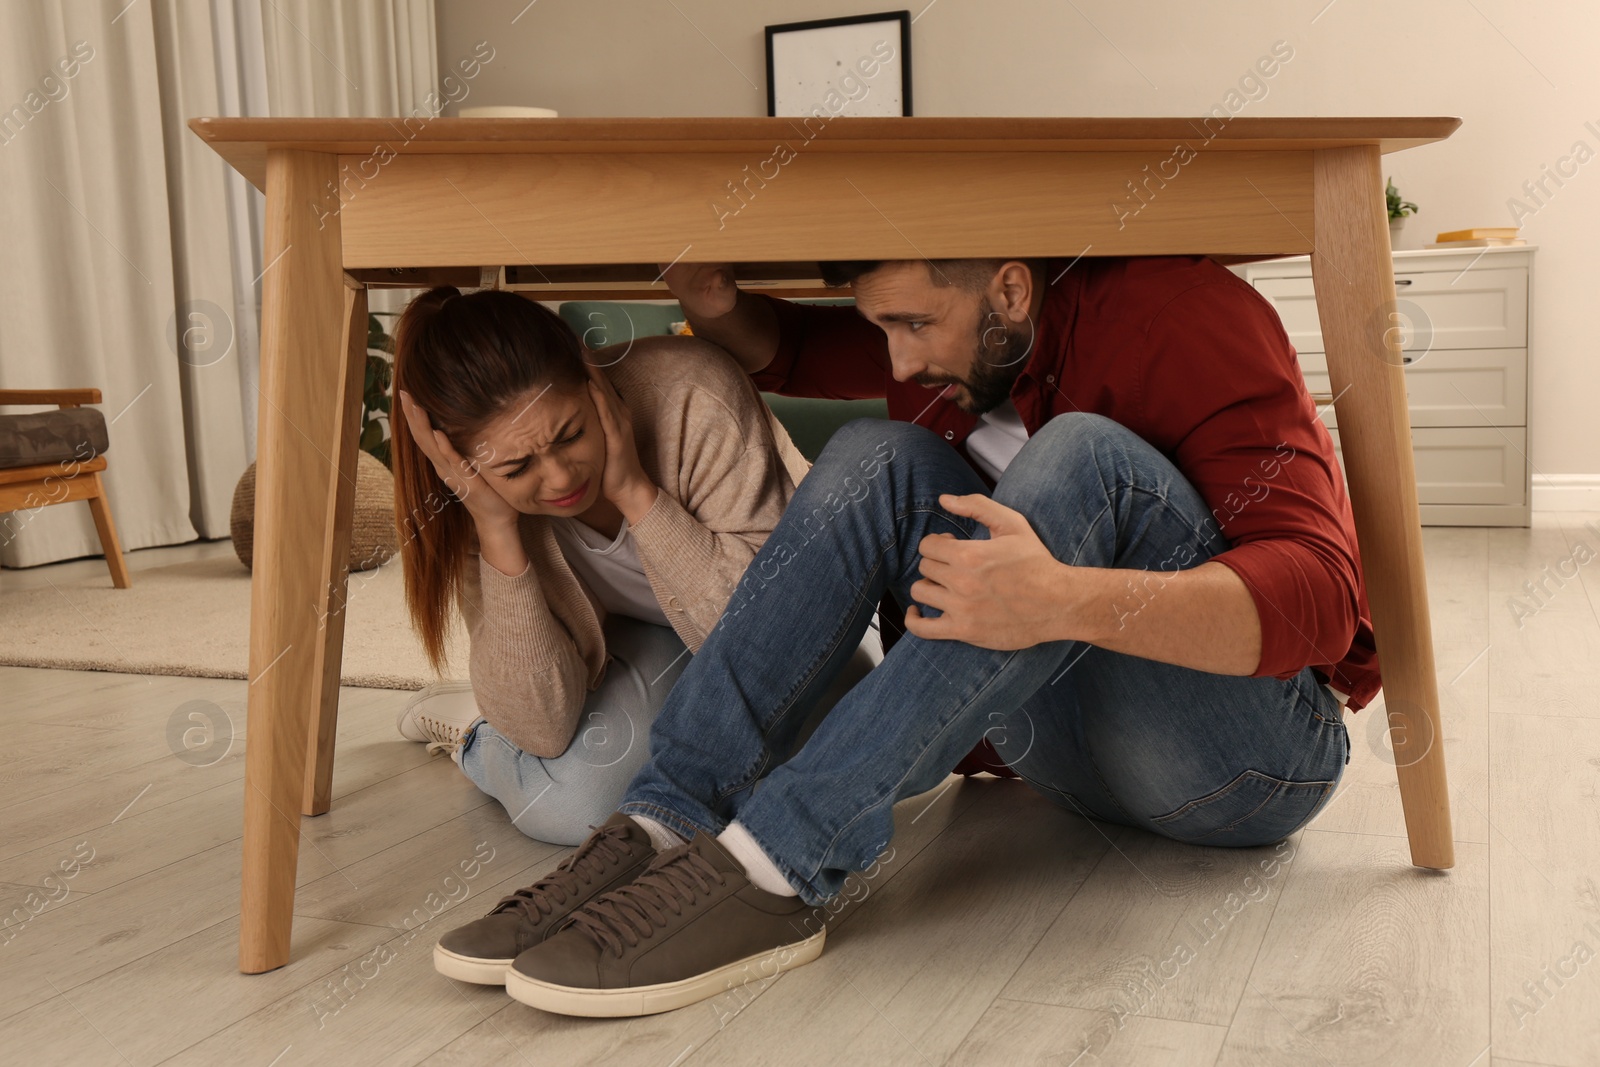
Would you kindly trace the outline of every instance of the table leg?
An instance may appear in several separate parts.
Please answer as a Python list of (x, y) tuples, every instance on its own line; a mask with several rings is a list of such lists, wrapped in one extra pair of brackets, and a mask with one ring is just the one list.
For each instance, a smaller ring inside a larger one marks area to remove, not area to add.
[(346, 365), (338, 415), (339, 431), (336, 459), (337, 477), (328, 482), (327, 512), (334, 517), (325, 531), (325, 545), (322, 557), (322, 596), (317, 613), (321, 627), (312, 677), (316, 686), (308, 736), (308, 754), (302, 813), (309, 816), (325, 814), (330, 808), (350, 551), (367, 342), (367, 292), (365, 287), (350, 281), (346, 290), (344, 325)]
[(1407, 400), (1395, 306), (1395, 290), (1378, 149), (1373, 145), (1316, 150), (1314, 165), (1315, 248), (1310, 259), (1366, 586), (1384, 684), (1385, 701), (1413, 864), (1442, 870), (1454, 866), (1453, 841)]
[(336, 515), (349, 383), (355, 364), (349, 358), (347, 319), (363, 300), (346, 288), (342, 271), (339, 215), (317, 211), (324, 191), (337, 179), (335, 155), (271, 148), (267, 155), (265, 236), (254, 558), (253, 562), (239, 967), (248, 974), (271, 970), (288, 962), (310, 714), (323, 689), (317, 671), (338, 670), (337, 662), (328, 662), (318, 611), (328, 598), (329, 558)]

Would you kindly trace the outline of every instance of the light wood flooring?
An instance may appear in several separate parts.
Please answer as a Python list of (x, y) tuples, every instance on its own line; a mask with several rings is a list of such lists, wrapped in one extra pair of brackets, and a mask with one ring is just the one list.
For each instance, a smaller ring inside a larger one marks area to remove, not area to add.
[[(454, 1065), (640, 1064), (649, 1067), (772, 1064), (1148, 1065), (1379, 1064), (1492, 1067), (1600, 1065), (1600, 557), (1576, 569), (1562, 561), (1600, 551), (1600, 515), (1540, 516), (1531, 530), (1427, 529), (1426, 540), (1459, 865), (1447, 874), (1411, 868), (1380, 718), (1368, 711), (1351, 717), (1353, 758), (1336, 799), (1314, 824), (1276, 849), (1200, 849), (1066, 815), (1011, 781), (957, 779), (899, 806), (892, 858), (834, 924), (822, 958), (763, 987), (652, 1018), (604, 1022), (550, 1016), (432, 971), (433, 938), (552, 867), (567, 851), (528, 840), (448, 762), (398, 738), (392, 720), (406, 693), (349, 689), (342, 694), (334, 811), (304, 823), (291, 964), (263, 976), (236, 973), (243, 737), (246, 682), (0, 668), (0, 915), (50, 902), (0, 935), (0, 1061), (7, 1064)], [(3, 577), (3, 591), (100, 563), (78, 562)], [(135, 568), (227, 548), (212, 545), (132, 554)], [(187, 731), (191, 758), (175, 757), (173, 736)], [(469, 879), (459, 863), (494, 853)], [(1537, 602), (1522, 585), (1545, 582)]]

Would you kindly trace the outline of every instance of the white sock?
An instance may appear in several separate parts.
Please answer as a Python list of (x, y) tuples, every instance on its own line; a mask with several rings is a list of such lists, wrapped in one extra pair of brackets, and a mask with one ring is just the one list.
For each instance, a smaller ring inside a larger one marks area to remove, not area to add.
[(658, 821), (642, 815), (633, 814), (629, 816), (644, 829), (649, 836), (653, 847), (659, 852), (668, 850), (684, 843), (684, 839), (678, 834)]
[(718, 843), (730, 853), (745, 869), (751, 883), (765, 892), (785, 896), (798, 896), (797, 892), (791, 887), (781, 871), (742, 824), (735, 820), (717, 838)]

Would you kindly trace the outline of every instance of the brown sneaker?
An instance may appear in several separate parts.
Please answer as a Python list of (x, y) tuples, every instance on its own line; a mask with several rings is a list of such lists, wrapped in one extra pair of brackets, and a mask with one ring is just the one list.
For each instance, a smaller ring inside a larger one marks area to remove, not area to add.
[(547, 939), (519, 954), (506, 974), (506, 992), (516, 1000), (544, 1010), (569, 1015), (614, 1017), (652, 1014), (695, 1003), (751, 981), (763, 981), (815, 959), (823, 949), (825, 932), (819, 912), (797, 897), (774, 895), (751, 885), (741, 865), (725, 853), (713, 837), (700, 833), (690, 842), (660, 853), (635, 881), (594, 898), (571, 914), (571, 920)]
[(605, 891), (632, 882), (657, 854), (646, 831), (626, 814), (616, 812), (550, 874), (500, 900), (486, 916), (444, 934), (434, 948), (434, 966), (442, 975), (471, 983), (501, 985), (513, 960), (528, 947), (540, 943), (572, 912)]

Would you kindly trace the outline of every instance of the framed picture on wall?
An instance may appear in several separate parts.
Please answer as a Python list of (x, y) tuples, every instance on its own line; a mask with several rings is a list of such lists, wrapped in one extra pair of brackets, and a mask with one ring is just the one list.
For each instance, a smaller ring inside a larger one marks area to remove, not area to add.
[(766, 26), (768, 115), (773, 116), (908, 116), (912, 114), (910, 67), (910, 11), (899, 11)]

